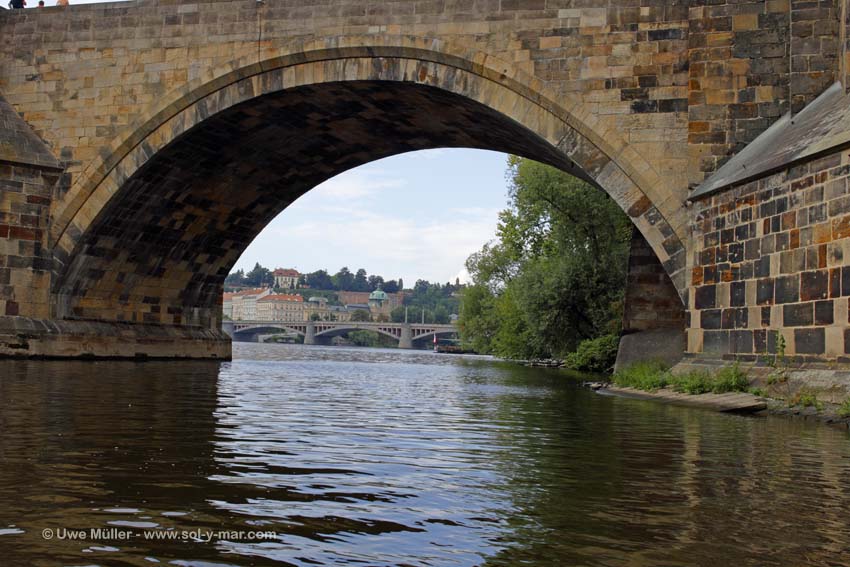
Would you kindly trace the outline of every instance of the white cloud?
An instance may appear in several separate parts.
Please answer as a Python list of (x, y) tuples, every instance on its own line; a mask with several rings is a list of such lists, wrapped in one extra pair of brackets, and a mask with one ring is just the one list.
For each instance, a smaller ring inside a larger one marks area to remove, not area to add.
[(403, 188), (407, 182), (401, 178), (391, 176), (379, 170), (362, 169), (349, 172), (343, 175), (339, 175), (324, 182), (316, 187), (305, 195), (304, 200), (325, 200), (329, 199), (358, 200), (373, 196), (385, 190)]
[[(449, 220), (433, 220), (396, 217), (375, 213), (359, 208), (330, 215), (316, 215), (316, 218), (293, 224), (274, 223), (274, 229), (264, 231), (243, 255), (244, 264), (253, 266), (253, 258), (268, 257), (270, 250), (277, 250), (279, 255), (286, 241), (311, 243), (310, 250), (287, 250), (286, 255), (292, 263), (307, 271), (323, 268), (333, 271), (344, 265), (354, 268), (364, 267), (392, 280), (402, 276), (409, 287), (418, 278), (441, 282), (452, 281), (461, 276), (458, 269), (470, 254), (480, 249), (483, 243), (493, 239), (497, 217), (477, 214), (467, 216), (455, 215)], [(468, 274), (460, 279), (468, 280)]]
[(468, 271), (465, 267), (459, 271), (456, 275), (456, 279), (460, 281), (461, 284), (468, 284), (472, 283), (472, 277)]

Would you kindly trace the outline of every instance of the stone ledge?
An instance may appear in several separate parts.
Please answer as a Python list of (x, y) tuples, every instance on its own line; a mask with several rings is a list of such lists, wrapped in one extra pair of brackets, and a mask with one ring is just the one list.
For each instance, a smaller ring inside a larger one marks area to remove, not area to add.
[(725, 413), (754, 413), (767, 409), (768, 405), (764, 399), (748, 393), (733, 392), (721, 394), (708, 393), (693, 395), (676, 392), (668, 388), (650, 392), (628, 387), (609, 386), (597, 391), (599, 393), (641, 399), (649, 399), (671, 404), (705, 409)]
[(229, 337), (218, 329), (96, 321), (51, 320), (22, 317), (1, 316), (0, 321), (0, 358), (78, 358), (95, 359), (99, 358), (148, 359), (208, 359), (231, 360), (231, 343)]

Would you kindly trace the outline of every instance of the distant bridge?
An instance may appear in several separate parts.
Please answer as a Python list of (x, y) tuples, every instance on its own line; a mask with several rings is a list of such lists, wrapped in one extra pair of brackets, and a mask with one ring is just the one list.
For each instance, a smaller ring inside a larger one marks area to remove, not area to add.
[(382, 322), (327, 322), (323, 321), (307, 322), (242, 320), (238, 321), (223, 321), (222, 328), (231, 338), (236, 338), (239, 334), (255, 333), (262, 330), (279, 330), (304, 336), (304, 344), (317, 344), (324, 337), (328, 338), (341, 335), (356, 330), (370, 330), (397, 340), (399, 348), (412, 349), (414, 341), (428, 338), (443, 334), (458, 333), (458, 326), (451, 324), (421, 324)]

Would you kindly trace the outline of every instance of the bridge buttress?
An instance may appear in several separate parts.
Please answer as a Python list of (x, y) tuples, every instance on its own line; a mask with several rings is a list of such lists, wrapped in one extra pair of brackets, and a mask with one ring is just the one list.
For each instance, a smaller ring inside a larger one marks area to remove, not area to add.
[(660, 262), (641, 234), (635, 230), (632, 237), (624, 302), (623, 327), (615, 368), (648, 359), (659, 359), (671, 364), (678, 362), (684, 354), (686, 345), (685, 329), (686, 325), (686, 310), (678, 293)]
[(408, 323), (404, 323), (401, 328), (401, 333), (399, 339), (399, 348), (404, 349), (413, 349), (413, 334), (411, 325)]

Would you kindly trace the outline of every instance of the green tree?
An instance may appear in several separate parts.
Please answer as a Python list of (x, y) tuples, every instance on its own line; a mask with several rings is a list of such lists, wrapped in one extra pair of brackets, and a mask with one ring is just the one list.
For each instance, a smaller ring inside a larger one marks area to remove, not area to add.
[(632, 229), (630, 221), (606, 194), (563, 171), (512, 155), (509, 159), (510, 207), (500, 213), (496, 240), (468, 258), (467, 267), (474, 285), (464, 291), (459, 323), (464, 341), (478, 350), (512, 358), (563, 356), (574, 350), (581, 340), (610, 333), (619, 321), (629, 243)]
[(334, 285), (331, 277), (326, 270), (318, 270), (304, 276), (304, 283), (312, 289), (317, 290), (334, 290)]
[(350, 271), (348, 267), (343, 267), (332, 277), (333, 285), (336, 290), (347, 291), (353, 290), (354, 280), (354, 276)]
[(270, 270), (262, 266), (257, 261), (254, 268), (246, 274), (244, 279), (245, 285), (252, 287), (271, 287), (274, 283), (274, 276)]
[(462, 341), (476, 352), (489, 353), (494, 351), (493, 342), (495, 336), (499, 329), (499, 323), (496, 317), (495, 303), (496, 297), (485, 285), (472, 285), (466, 287), (462, 293), (461, 309), (458, 324)]
[(357, 291), (364, 292), (369, 291), (369, 284), (366, 270), (362, 268), (355, 273), (352, 290)]
[[(369, 291), (374, 291), (380, 286), (383, 290), (384, 280), (382, 276), (374, 275), (368, 276), (368, 287)], [(388, 291), (385, 288), (384, 291)]]
[(224, 285), (228, 288), (245, 285), (245, 275), (244, 270), (240, 269), (235, 272), (229, 274), (225, 279)]
[(363, 309), (359, 309), (352, 312), (350, 320), (354, 322), (367, 322), (371, 321), (371, 317), (369, 312)]
[(442, 304), (438, 304), (433, 311), (433, 322), (439, 324), (448, 324), (450, 321), (450, 314), (446, 306)]

